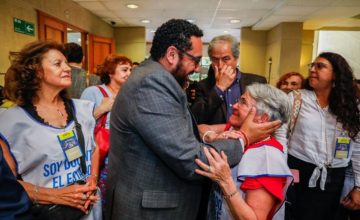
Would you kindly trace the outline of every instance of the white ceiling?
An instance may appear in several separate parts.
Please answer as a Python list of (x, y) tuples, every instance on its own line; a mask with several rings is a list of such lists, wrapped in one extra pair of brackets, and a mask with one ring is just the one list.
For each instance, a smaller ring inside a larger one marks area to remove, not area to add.
[[(281, 22), (304, 22), (304, 29), (317, 29), (331, 27), (353, 27), (360, 28), (360, 17), (356, 19), (352, 17), (360, 14), (360, 0), (72, 0), (87, 9), (108, 23), (114, 21), (116, 27), (137, 26), (146, 26), (146, 37), (147, 41), (151, 41), (153, 36), (152, 32), (163, 23), (171, 18), (194, 19), (196, 24), (204, 31), (204, 41), (207, 42), (214, 36), (224, 34), (224, 31), (235, 36), (239, 39), (241, 27), (252, 27), (253, 30), (268, 30), (274, 27)], [(130, 9), (125, 6), (128, 4), (135, 4), (140, 7), (136, 9)], [(232, 24), (228, 21), (232, 19), (240, 19), (240, 23)], [(151, 22), (145, 25), (140, 21), (148, 18)]]

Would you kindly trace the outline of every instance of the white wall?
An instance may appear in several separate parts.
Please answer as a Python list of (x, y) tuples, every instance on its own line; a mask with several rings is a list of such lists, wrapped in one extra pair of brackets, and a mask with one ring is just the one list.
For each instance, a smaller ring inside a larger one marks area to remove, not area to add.
[(318, 43), (317, 54), (327, 51), (331, 52), (335, 52), (342, 55), (348, 62), (353, 69), (354, 75), (357, 79), (360, 79), (360, 31), (319, 31), (318, 36)]

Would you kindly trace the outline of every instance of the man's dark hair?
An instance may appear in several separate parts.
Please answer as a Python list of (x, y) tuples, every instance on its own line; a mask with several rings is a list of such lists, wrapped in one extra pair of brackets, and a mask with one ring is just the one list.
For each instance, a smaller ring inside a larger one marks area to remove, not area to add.
[(164, 56), (168, 47), (174, 46), (182, 50), (187, 51), (192, 49), (192, 44), (190, 38), (193, 36), (198, 37), (202, 37), (203, 33), (201, 29), (194, 24), (182, 19), (171, 19), (165, 23), (160, 26), (156, 31), (153, 40), (152, 47), (150, 51), (151, 56), (153, 60), (157, 61)]
[(79, 63), (81, 63), (83, 58), (83, 51), (81, 46), (75, 43), (67, 43), (63, 46), (65, 46), (65, 50), (64, 54), (68, 62)]

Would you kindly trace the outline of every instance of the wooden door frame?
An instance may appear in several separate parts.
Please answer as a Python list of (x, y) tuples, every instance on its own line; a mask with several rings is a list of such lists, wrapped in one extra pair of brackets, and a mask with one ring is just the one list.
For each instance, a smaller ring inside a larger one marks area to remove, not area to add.
[(93, 60), (94, 60), (94, 42), (99, 42), (111, 44), (110, 53), (115, 53), (115, 43), (114, 39), (110, 38), (102, 37), (90, 34), (88, 34), (89, 44), (89, 71), (90, 73), (94, 73), (95, 67)]
[(38, 26), (38, 39), (41, 40), (46, 40), (46, 37), (45, 28), (42, 28), (49, 25), (49, 20), (51, 23), (51, 27), (52, 27), (64, 32), (64, 38), (62, 43), (68, 42), (67, 41), (67, 31), (66, 26), (67, 28), (67, 23), (62, 21), (58, 19), (39, 10), (37, 10)]
[(63, 44), (67, 42), (67, 29), (68, 27), (81, 33), (81, 45), (85, 59), (83, 64), (83, 68), (88, 71), (88, 59), (89, 61), (88, 52), (88, 44), (87, 40), (88, 32), (82, 29), (63, 21), (46, 13), (39, 10), (35, 10), (37, 11), (38, 23), (38, 39), (41, 40), (45, 40), (45, 29), (41, 27), (46, 26), (46, 20), (44, 19), (49, 19), (53, 21), (53, 23), (51, 23), (56, 25), (59, 30), (63, 30), (65, 34), (64, 35), (64, 40)]

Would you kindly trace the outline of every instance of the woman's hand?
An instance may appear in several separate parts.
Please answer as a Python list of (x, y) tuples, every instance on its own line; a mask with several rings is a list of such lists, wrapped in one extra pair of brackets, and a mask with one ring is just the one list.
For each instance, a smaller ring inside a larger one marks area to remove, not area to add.
[(353, 210), (360, 210), (360, 191), (356, 190), (358, 189), (353, 189), (341, 202), (341, 203), (345, 208)]
[(111, 111), (114, 101), (114, 98), (112, 97), (104, 97), (99, 107), (101, 106), (102, 110), (103, 108), (104, 113), (107, 112)]
[(96, 107), (94, 111), (94, 115), (95, 119), (96, 119), (100, 118), (103, 114), (108, 112), (111, 111), (115, 98), (113, 97), (104, 97), (102, 100), (101, 104), (97, 107)]
[(87, 202), (88, 203), (94, 203), (98, 200), (98, 196), (90, 195), (98, 188), (95, 186), (86, 184), (84, 185), (75, 184), (59, 189), (51, 189), (55, 191), (54, 192), (55, 199), (54, 199), (53, 203), (71, 206), (79, 209), (86, 213), (88, 212), (88, 206), (86, 207)]
[(209, 148), (204, 147), (204, 152), (209, 162), (209, 165), (205, 164), (205, 163), (198, 159), (194, 159), (197, 164), (201, 169), (196, 169), (195, 172), (200, 175), (205, 176), (216, 182), (221, 186), (224, 186), (230, 184), (233, 180), (232, 181), (231, 171), (227, 161), (227, 157), (223, 151), (221, 151), (221, 155), (211, 148), (207, 149)]
[(95, 186), (95, 190), (90, 192), (91, 191), (87, 192), (87, 194), (86, 195), (88, 199), (84, 205), (85, 209), (88, 209), (89, 206), (94, 204), (97, 200), (92, 200), (92, 198), (96, 195), (97, 191), (97, 189), (98, 177), (94, 175), (90, 175), (87, 179), (87, 181), (86, 185), (91, 186)]

